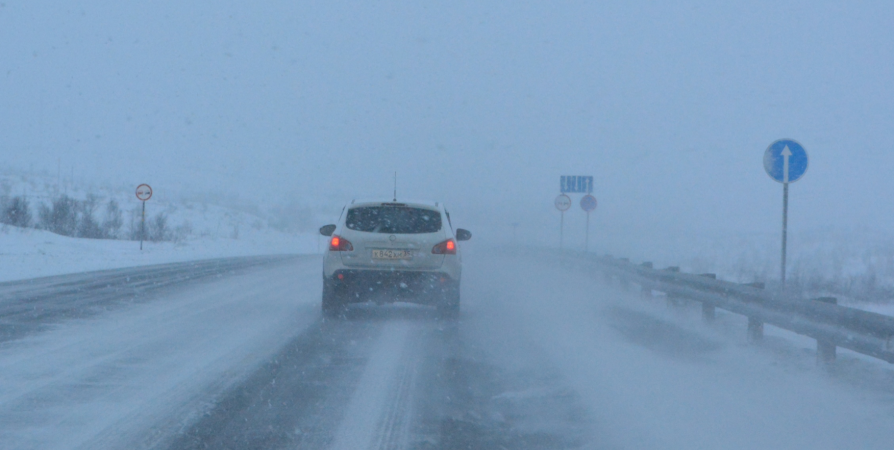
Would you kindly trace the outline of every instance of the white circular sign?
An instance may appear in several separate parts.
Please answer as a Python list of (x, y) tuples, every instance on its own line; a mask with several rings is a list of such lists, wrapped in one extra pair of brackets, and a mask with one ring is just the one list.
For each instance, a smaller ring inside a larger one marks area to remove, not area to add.
[(560, 194), (562, 195), (557, 196), (554, 202), (556, 208), (561, 211), (566, 211), (571, 208), (572, 203), (571, 198), (564, 194)]
[(136, 195), (138, 199), (142, 201), (146, 201), (150, 199), (152, 195), (152, 188), (147, 184), (142, 184), (137, 187), (136, 191)]

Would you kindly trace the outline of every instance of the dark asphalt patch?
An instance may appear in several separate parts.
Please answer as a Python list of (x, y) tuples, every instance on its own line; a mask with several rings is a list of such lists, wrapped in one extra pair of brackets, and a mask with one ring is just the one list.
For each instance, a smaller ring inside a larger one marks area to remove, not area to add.
[(561, 387), (561, 381), (545, 371), (532, 370), (521, 373), (512, 373), (488, 362), (487, 355), (465, 342), (456, 323), (448, 324), (431, 331), (426, 336), (428, 351), (422, 373), (416, 410), (421, 411), (414, 432), (416, 439), (411, 448), (417, 450), (478, 449), (517, 449), (521, 450), (582, 448), (587, 440), (589, 416), (574, 392)]
[(212, 410), (180, 436), (169, 448), (178, 450), (197, 449), (246, 449), (325, 448), (332, 443), (335, 431), (366, 364), (369, 346), (382, 328), (369, 324), (347, 321), (322, 320), (290, 342), (275, 357), (260, 368), (247, 380), (223, 396)]

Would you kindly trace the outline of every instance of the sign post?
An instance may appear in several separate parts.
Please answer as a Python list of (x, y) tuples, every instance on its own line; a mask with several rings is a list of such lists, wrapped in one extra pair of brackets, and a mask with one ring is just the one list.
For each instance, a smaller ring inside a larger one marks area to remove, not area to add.
[(145, 236), (145, 209), (146, 201), (150, 199), (152, 195), (152, 191), (151, 187), (147, 184), (142, 184), (137, 187), (136, 192), (136, 196), (142, 203), (141, 227), (140, 240), (140, 250), (144, 249), (143, 248), (143, 243)]
[(788, 139), (782, 139), (774, 142), (767, 148), (764, 154), (764, 168), (768, 175), (774, 180), (783, 184), (783, 206), (782, 229), (781, 270), (781, 282), (784, 289), (786, 281), (787, 237), (787, 217), (789, 184), (798, 180), (803, 176), (807, 169), (809, 159), (805, 150), (798, 142)]
[(571, 198), (564, 194), (559, 194), (561, 195), (557, 196), (554, 202), (556, 208), (561, 212), (560, 227), (560, 250), (563, 249), (564, 231), (564, 213), (570, 208), (572, 203)]
[[(587, 246), (588, 244), (589, 222), (589, 212), (584, 205), (585, 199), (588, 206), (590, 201), (587, 197), (591, 198), (593, 203), (593, 209), (595, 209), (595, 199), (590, 195), (593, 190), (593, 176), (578, 176), (564, 175), (560, 177), (560, 189), (561, 195), (556, 198), (556, 206), (562, 213), (562, 230), (560, 236), (560, 250), (563, 246), (564, 220), (564, 212), (571, 207), (571, 199), (565, 194), (570, 193), (582, 193), (587, 194), (581, 201), (581, 206), (587, 213)], [(560, 199), (562, 203), (560, 207)]]
[(581, 208), (587, 213), (586, 229), (585, 240), (585, 251), (588, 252), (589, 250), (589, 239), (590, 217), (590, 213), (596, 209), (597, 205), (597, 201), (595, 197), (589, 194), (581, 198), (580, 203)]

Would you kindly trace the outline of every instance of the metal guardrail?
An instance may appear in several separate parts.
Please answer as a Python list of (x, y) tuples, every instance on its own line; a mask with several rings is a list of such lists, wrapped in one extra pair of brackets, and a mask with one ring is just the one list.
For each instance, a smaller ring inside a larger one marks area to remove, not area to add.
[(661, 270), (654, 269), (651, 263), (634, 264), (625, 259), (608, 256), (578, 255), (580, 259), (589, 262), (609, 279), (618, 279), (623, 285), (636, 284), (649, 296), (653, 290), (666, 293), (670, 304), (678, 303), (680, 298), (702, 303), (702, 315), (705, 321), (713, 321), (715, 309), (719, 308), (748, 317), (748, 337), (753, 340), (762, 340), (764, 323), (817, 339), (817, 362), (826, 363), (835, 361), (837, 346), (889, 362), (894, 364), (894, 317), (838, 305), (835, 298), (802, 299), (764, 289), (761, 283), (745, 285), (716, 279), (715, 274), (682, 274), (677, 266)]

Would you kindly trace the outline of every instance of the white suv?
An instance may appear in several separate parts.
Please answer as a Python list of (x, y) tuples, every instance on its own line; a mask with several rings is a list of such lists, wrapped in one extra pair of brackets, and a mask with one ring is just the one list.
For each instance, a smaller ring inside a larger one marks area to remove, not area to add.
[(434, 305), (444, 312), (455, 313), (459, 312), (461, 268), (461, 257), (457, 243), (472, 238), (469, 231), (452, 227), (448, 211), (438, 202), (353, 201), (342, 210), (337, 224), (320, 227), (320, 233), (330, 238), (323, 264), (323, 282), (322, 309), (325, 315), (336, 316), (347, 304), (371, 301), (378, 303), (402, 301)]

